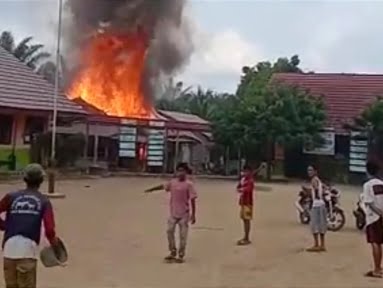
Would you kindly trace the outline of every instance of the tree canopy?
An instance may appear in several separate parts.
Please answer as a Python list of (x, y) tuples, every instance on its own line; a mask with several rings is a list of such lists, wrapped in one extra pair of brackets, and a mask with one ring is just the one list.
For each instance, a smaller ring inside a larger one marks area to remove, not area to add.
[(294, 87), (288, 87), (272, 81), (272, 74), (282, 72), (301, 73), (299, 56), (289, 58), (279, 58), (275, 63), (267, 62), (261, 62), (252, 67), (243, 67), (241, 79), (235, 95), (214, 93), (213, 91), (199, 88), (195, 91), (193, 90), (181, 95), (173, 101), (172, 110), (182, 111), (195, 114), (212, 122), (214, 138), (217, 143), (232, 149), (240, 149), (246, 158), (266, 155), (268, 160), (272, 160), (273, 144), (278, 143), (285, 145), (300, 145), (306, 142), (318, 142), (320, 133), (324, 126), (326, 118), (325, 109), (322, 99), (311, 95), (307, 91)]
[(383, 151), (381, 148), (383, 144), (383, 97), (377, 97), (377, 99), (362, 112), (360, 116), (355, 118), (352, 124), (345, 126), (350, 130), (367, 132), (369, 137), (370, 142), (369, 157), (376, 159), (382, 163), (383, 163)]

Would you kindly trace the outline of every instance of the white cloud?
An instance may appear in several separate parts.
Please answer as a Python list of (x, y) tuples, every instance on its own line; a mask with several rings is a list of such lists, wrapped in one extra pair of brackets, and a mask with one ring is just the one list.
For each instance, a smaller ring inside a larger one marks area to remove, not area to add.
[[(360, 33), (364, 34), (367, 26), (366, 17), (363, 13), (359, 16), (355, 11), (354, 13), (344, 14), (340, 17), (338, 13), (332, 12), (330, 16), (325, 14), (323, 16), (327, 20), (318, 23), (312, 32), (313, 37), (307, 37), (307, 44), (301, 54), (305, 65), (309, 70), (328, 72), (338, 72), (333, 70), (337, 70), (343, 67), (337, 67), (345, 56), (346, 52), (352, 48), (360, 44), (359, 42), (349, 43), (350, 38), (360, 35)], [(338, 55), (337, 56), (334, 62), (334, 54)], [(350, 43), (353, 46), (347, 47)]]
[(237, 84), (242, 67), (248, 65), (255, 63), (263, 59), (261, 49), (245, 39), (240, 33), (233, 29), (228, 29), (212, 34), (201, 32), (201, 30), (197, 30), (194, 36), (195, 50), (190, 63), (183, 74), (185, 81), (194, 84), (199, 84), (215, 89), (224, 88), (224, 90), (233, 90)]
[(258, 48), (253, 44), (248, 42), (236, 31), (232, 29), (230, 29), (211, 35), (207, 34), (203, 35), (199, 35), (195, 53), (192, 58), (191, 68), (196, 72), (203, 74), (213, 74), (217, 73), (222, 74), (237, 74), (245, 64), (246, 66), (253, 61), (259, 61), (261, 58), (261, 54)]

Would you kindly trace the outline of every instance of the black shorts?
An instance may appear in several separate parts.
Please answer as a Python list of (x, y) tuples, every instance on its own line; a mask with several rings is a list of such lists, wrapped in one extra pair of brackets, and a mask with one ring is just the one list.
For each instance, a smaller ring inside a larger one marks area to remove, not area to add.
[(379, 244), (383, 244), (383, 220), (382, 218), (378, 218), (380, 219), (366, 226), (366, 233), (367, 241), (368, 243)]

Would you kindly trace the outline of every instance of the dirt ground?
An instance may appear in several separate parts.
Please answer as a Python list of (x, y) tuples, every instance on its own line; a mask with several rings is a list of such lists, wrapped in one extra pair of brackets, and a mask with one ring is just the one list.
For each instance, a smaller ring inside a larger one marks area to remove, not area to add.
[[(358, 193), (358, 188), (343, 187), (342, 204), (347, 213), (347, 225), (342, 231), (328, 234), (328, 252), (314, 255), (304, 252), (304, 248), (312, 244), (308, 227), (298, 224), (293, 204), (299, 185), (269, 185), (270, 191), (256, 191), (256, 210), (253, 228), (253, 244), (248, 247), (237, 247), (235, 243), (241, 235), (242, 227), (238, 217), (237, 196), (234, 190), (235, 182), (208, 180), (197, 180), (197, 187), (199, 194), (197, 222), (190, 232), (186, 264), (164, 264), (162, 258), (167, 254), (165, 233), (167, 213), (167, 193), (159, 192), (148, 195), (141, 193), (146, 188), (159, 183), (159, 179), (133, 178), (110, 178), (106, 179), (68, 181), (58, 182), (58, 191), (67, 194), (66, 200), (54, 200), (59, 235), (66, 241), (71, 260), (66, 268), (39, 268), (39, 288), (128, 288), (190, 288), (317, 287), (382, 287), (383, 281), (363, 278), (363, 273), (370, 268), (370, 251), (364, 240), (364, 235), (355, 228), (352, 212)], [(13, 185), (0, 185), (1, 194), (22, 186), (22, 183)]]

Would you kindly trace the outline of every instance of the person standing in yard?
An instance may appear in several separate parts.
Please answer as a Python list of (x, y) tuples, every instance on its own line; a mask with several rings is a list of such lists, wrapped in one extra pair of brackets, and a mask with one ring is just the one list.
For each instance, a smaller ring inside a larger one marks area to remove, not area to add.
[(39, 252), (38, 246), (40, 242), (41, 228), (41, 224), (44, 223), (45, 235), (52, 246), (59, 240), (56, 237), (54, 216), (52, 206), (48, 198), (39, 192), (39, 188), (44, 179), (44, 169), (38, 164), (30, 164), (25, 168), (24, 175), (24, 180), (26, 184), (26, 189), (6, 194), (0, 201), (0, 215), (5, 212), (5, 221), (0, 217), (0, 227), (4, 232), (3, 243), (4, 277), (6, 288), (36, 288), (37, 276), (37, 259)]
[[(167, 235), (170, 254), (164, 258), (166, 262), (173, 262), (182, 263), (184, 260), (186, 250), (189, 222), (194, 225), (196, 221), (196, 200), (197, 196), (193, 182), (188, 179), (188, 175), (191, 171), (186, 163), (178, 163), (176, 170), (176, 176), (163, 186), (164, 190), (170, 193), (170, 199), (169, 206), (170, 214), (168, 220)], [(179, 243), (179, 249), (177, 250), (175, 235), (176, 226), (179, 227), (180, 236)], [(161, 186), (157, 186), (145, 191), (146, 192), (156, 191)]]
[(243, 221), (244, 233), (244, 237), (236, 243), (239, 245), (247, 245), (251, 244), (250, 237), (251, 223), (253, 212), (253, 197), (254, 183), (252, 170), (249, 166), (245, 165), (241, 173), (241, 177), (240, 181), (237, 186), (237, 190), (240, 195), (239, 203), (240, 207), (240, 217)]
[(324, 189), (322, 181), (318, 177), (317, 169), (312, 165), (307, 167), (307, 172), (310, 179), (312, 205), (310, 219), (310, 225), (311, 231), (313, 235), (314, 245), (306, 250), (309, 252), (326, 252), (325, 240), (325, 236), (327, 231), (327, 217), (326, 206), (324, 196)]
[(369, 277), (382, 278), (382, 255), (383, 233), (383, 181), (378, 177), (379, 168), (376, 163), (369, 161), (366, 165), (366, 169), (370, 179), (363, 185), (363, 201), (365, 205), (366, 219), (366, 231), (367, 241), (371, 246), (374, 265), (374, 269), (366, 273), (365, 276)]

